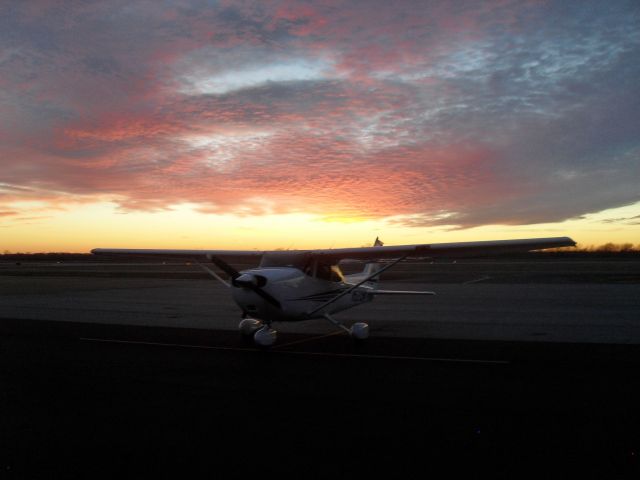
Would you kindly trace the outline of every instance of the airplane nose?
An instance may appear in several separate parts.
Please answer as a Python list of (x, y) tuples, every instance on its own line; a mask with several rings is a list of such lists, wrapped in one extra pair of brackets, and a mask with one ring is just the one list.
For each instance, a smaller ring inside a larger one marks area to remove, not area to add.
[(243, 298), (247, 296), (252, 297), (256, 295), (265, 301), (277, 308), (282, 309), (280, 302), (269, 293), (262, 288), (268, 283), (266, 276), (258, 275), (251, 273), (244, 273), (239, 275), (232, 280), (232, 284), (235, 288), (233, 292), (237, 292), (238, 298)]

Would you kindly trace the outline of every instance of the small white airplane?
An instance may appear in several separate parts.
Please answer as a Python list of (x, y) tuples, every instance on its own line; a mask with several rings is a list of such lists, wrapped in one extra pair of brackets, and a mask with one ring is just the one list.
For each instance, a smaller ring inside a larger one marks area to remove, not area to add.
[[(242, 311), (242, 319), (238, 327), (244, 336), (252, 337), (257, 345), (267, 347), (275, 344), (277, 333), (272, 327), (273, 321), (289, 322), (323, 318), (346, 331), (355, 339), (362, 340), (369, 337), (369, 326), (360, 321), (348, 327), (335, 319), (332, 314), (372, 301), (376, 295), (435, 295), (429, 291), (393, 291), (379, 289), (377, 283), (380, 274), (407, 258), (420, 258), (484, 256), (570, 246), (575, 246), (575, 242), (567, 237), (390, 246), (384, 246), (377, 238), (373, 247), (308, 250), (266, 251), (216, 250), (126, 249), (95, 248), (92, 254), (176, 256), (193, 259), (208, 259), (231, 278), (228, 282), (211, 269), (197, 262), (208, 273), (231, 289), (232, 296)], [(348, 259), (367, 261), (363, 272), (344, 276), (338, 262)], [(255, 263), (259, 260), (259, 267), (237, 272), (228, 262)], [(388, 264), (376, 263), (387, 258)]]

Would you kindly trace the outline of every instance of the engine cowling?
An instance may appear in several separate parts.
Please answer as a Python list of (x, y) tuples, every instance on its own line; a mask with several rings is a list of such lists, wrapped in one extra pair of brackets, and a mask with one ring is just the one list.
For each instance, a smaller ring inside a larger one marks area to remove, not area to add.
[(232, 282), (234, 286), (246, 288), (257, 287), (262, 287), (266, 285), (267, 281), (266, 277), (259, 275), (248, 273), (244, 273), (235, 278)]

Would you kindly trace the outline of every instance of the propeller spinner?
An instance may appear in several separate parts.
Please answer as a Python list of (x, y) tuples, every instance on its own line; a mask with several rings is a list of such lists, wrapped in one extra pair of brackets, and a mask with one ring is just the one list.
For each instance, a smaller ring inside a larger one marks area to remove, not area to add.
[(263, 282), (255, 275), (244, 273), (243, 275), (230, 265), (219, 258), (214, 256), (210, 256), (210, 260), (219, 268), (224, 272), (230, 276), (232, 285), (236, 287), (249, 289), (258, 295), (266, 301), (278, 309), (282, 309), (280, 302), (270, 294), (260, 287)]

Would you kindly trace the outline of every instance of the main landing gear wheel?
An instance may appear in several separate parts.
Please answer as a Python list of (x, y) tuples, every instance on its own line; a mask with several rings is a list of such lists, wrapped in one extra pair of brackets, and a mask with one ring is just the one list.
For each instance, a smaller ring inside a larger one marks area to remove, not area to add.
[(254, 340), (257, 345), (263, 347), (267, 347), (271, 346), (276, 342), (277, 336), (277, 331), (273, 329), (270, 326), (266, 325), (261, 328), (255, 332), (254, 336)]
[(369, 325), (363, 322), (358, 322), (353, 324), (349, 330), (351, 337), (356, 340), (366, 340), (369, 336)]
[(329, 314), (324, 314), (324, 318), (325, 318), (334, 325), (339, 328), (345, 331), (350, 335), (352, 339), (357, 340), (366, 340), (369, 336), (369, 327), (367, 323), (361, 322), (357, 322), (352, 325), (351, 328), (348, 328), (344, 325), (336, 320)]

